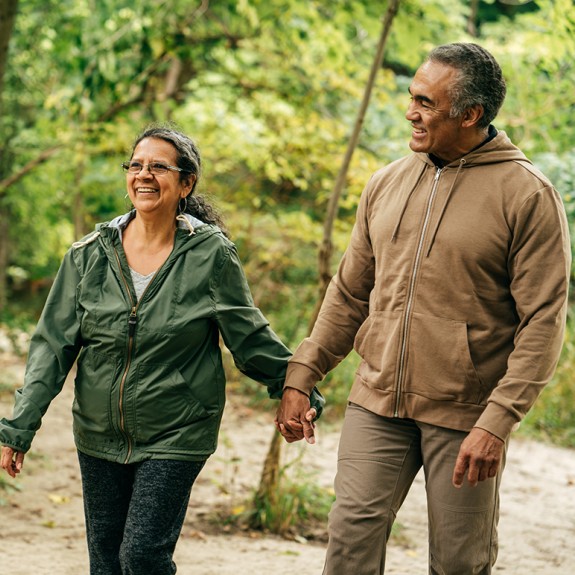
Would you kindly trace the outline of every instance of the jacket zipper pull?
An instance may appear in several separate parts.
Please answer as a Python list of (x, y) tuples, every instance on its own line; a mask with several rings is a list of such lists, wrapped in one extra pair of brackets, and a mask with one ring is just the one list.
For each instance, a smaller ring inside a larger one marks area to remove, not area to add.
[(128, 319), (129, 329), (129, 336), (132, 338), (135, 332), (137, 321), (136, 309), (134, 306), (131, 311), (130, 315)]

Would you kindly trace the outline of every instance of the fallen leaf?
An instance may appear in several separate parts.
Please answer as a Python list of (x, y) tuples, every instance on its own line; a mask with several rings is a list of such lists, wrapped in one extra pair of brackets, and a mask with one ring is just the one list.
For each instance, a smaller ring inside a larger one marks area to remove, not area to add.
[(54, 494), (48, 494), (48, 497), (51, 502), (57, 504), (64, 504), (69, 502), (70, 501), (70, 497), (64, 495)]

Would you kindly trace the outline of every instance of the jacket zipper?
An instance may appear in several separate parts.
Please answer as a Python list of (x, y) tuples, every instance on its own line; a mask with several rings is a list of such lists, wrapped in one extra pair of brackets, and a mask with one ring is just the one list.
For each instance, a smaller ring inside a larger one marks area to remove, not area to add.
[[(125, 427), (124, 406), (124, 391), (128, 373), (132, 362), (133, 344), (137, 323), (137, 312), (139, 305), (138, 301), (134, 306), (134, 301), (132, 297), (129, 285), (123, 273), (119, 256), (117, 251), (114, 247), (114, 251), (123, 283), (131, 305), (131, 310), (128, 319), (128, 333), (129, 337), (128, 344), (127, 362), (120, 382), (119, 399), (118, 407), (120, 414), (120, 429), (127, 441), (128, 449), (124, 464), (128, 464), (132, 451), (132, 442), (130, 436), (127, 432)], [(151, 279), (139, 300), (142, 300), (149, 286), (155, 278), (159, 270), (158, 270)]]
[(413, 303), (416, 279), (420, 265), (421, 257), (426, 233), (431, 215), (431, 210), (437, 191), (439, 178), (443, 169), (438, 167), (428, 201), (424, 220), (421, 231), (417, 248), (416, 255), (408, 291), (408, 296), (406, 304), (406, 310), (403, 322), (399, 369), (397, 389), (397, 395), (395, 405), (394, 417), (399, 417), (399, 409), (401, 398), (401, 394), (405, 372), (405, 359), (407, 348), (407, 339), (409, 323), (409, 319)]

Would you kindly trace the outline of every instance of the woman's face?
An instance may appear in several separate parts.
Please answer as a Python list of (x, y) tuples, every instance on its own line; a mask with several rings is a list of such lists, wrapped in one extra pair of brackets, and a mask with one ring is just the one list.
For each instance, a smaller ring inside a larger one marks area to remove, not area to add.
[(170, 143), (158, 138), (146, 138), (138, 143), (132, 155), (131, 162), (138, 162), (144, 166), (138, 174), (126, 173), (127, 191), (132, 203), (138, 212), (160, 218), (174, 217), (177, 210), (178, 202), (189, 194), (193, 180), (180, 182), (180, 172), (169, 170), (163, 174), (152, 174), (148, 169), (148, 164), (159, 163), (171, 166), (176, 166), (177, 160), (177, 151)]

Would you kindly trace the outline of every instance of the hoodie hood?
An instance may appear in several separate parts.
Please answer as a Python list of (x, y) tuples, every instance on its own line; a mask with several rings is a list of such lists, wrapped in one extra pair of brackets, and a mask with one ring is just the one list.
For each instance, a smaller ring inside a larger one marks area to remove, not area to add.
[(410, 200), (413, 194), (419, 185), (425, 173), (429, 169), (436, 170), (436, 185), (441, 173), (456, 169), (455, 175), (440, 210), (439, 215), (430, 234), (431, 238), (426, 251), (426, 257), (430, 254), (436, 236), (453, 193), (456, 193), (457, 188), (465, 179), (465, 170), (475, 167), (512, 161), (532, 165), (530, 161), (510, 140), (504, 131), (499, 131), (495, 137), (462, 157), (442, 167), (438, 167), (427, 153), (415, 153), (416, 157), (423, 163), (418, 175), (406, 196), (391, 238), (392, 243), (396, 240), (402, 220)]
[[(484, 144), (446, 165), (442, 168), (449, 168), (458, 167), (463, 159), (465, 162), (465, 167), (469, 168), (480, 165), (493, 164), (510, 161), (517, 161), (531, 163), (522, 151), (514, 145), (504, 131), (498, 131), (496, 136)], [(420, 160), (433, 167), (437, 167), (427, 153), (416, 153)]]

